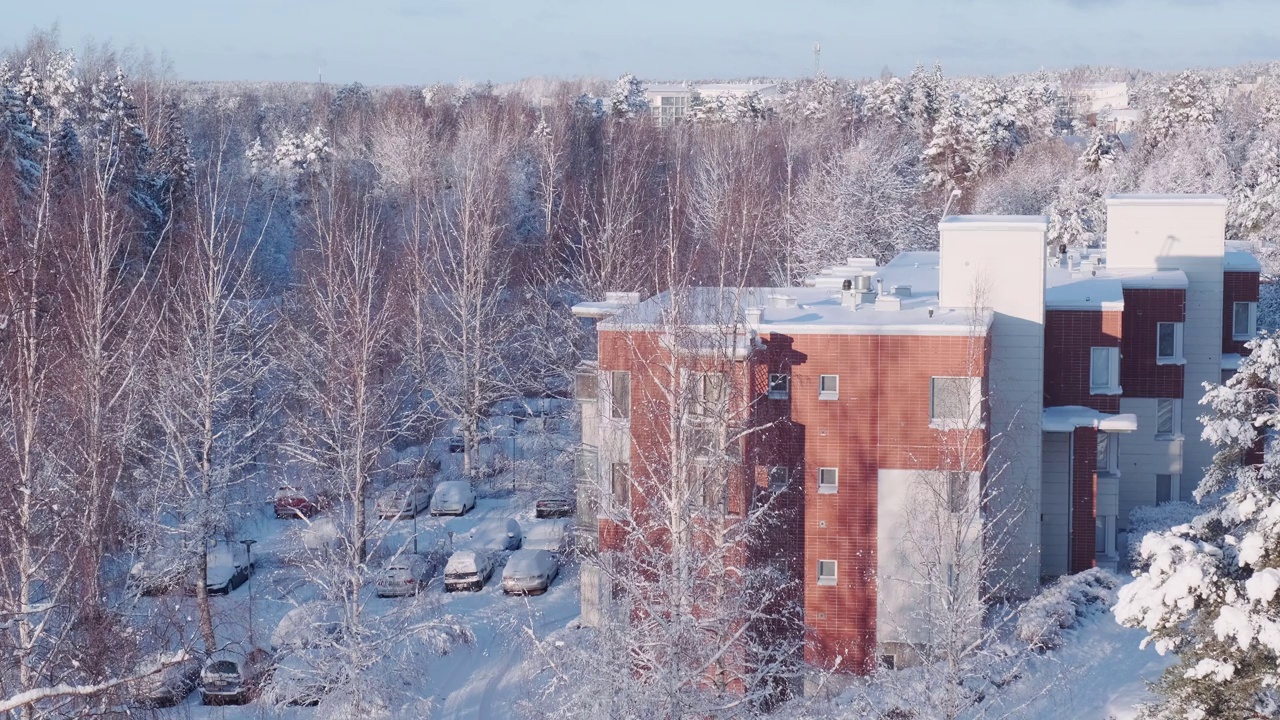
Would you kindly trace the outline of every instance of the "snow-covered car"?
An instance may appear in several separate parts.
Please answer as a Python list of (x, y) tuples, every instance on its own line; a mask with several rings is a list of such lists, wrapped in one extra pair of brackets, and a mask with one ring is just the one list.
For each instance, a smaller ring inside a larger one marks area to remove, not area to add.
[(254, 572), (255, 564), (250, 557), (247, 548), (241, 544), (233, 541), (218, 546), (208, 551), (208, 565), (205, 585), (209, 595), (225, 595), (244, 584)]
[(154, 596), (166, 594), (175, 589), (182, 588), (193, 592), (196, 581), (196, 557), (192, 554), (180, 554), (176, 552), (157, 552), (137, 561), (130, 569), (126, 584), (127, 591), (133, 596)]
[(335, 549), (338, 545), (340, 540), (340, 531), (332, 519), (325, 517), (310, 522), (300, 531), (300, 537), (304, 550), (315, 552)]
[(290, 705), (313, 706), (318, 705), (334, 686), (340, 660), (335, 655), (333, 648), (323, 647), (289, 648), (279, 656), (262, 692), (263, 701), (270, 705)]
[(428, 480), (406, 480), (397, 483), (382, 491), (377, 497), (375, 505), (379, 517), (386, 519), (397, 519), (414, 517), (429, 506), (432, 496)]
[(138, 666), (138, 672), (146, 672), (152, 668), (159, 669), (128, 684), (135, 705), (147, 708), (171, 707), (183, 701), (198, 685), (203, 664), (199, 658), (184, 650), (175, 652), (159, 652), (148, 657)]
[(492, 575), (494, 568), (492, 556), (484, 550), (456, 550), (450, 557), (445, 567), (444, 580), (446, 592), (461, 590), (481, 590)]
[(574, 513), (575, 503), (571, 496), (560, 494), (548, 494), (538, 499), (535, 503), (535, 517), (540, 519), (547, 518), (561, 518), (568, 517)]
[(504, 594), (540, 594), (545, 592), (558, 574), (559, 564), (554, 554), (545, 550), (536, 550), (522, 549), (513, 553), (507, 561), (502, 574), (502, 583)]
[(463, 515), (476, 507), (476, 495), (469, 482), (461, 480), (453, 480), (439, 483), (433, 493), (430, 505), (430, 514), (434, 516), (443, 515)]
[(209, 657), (200, 673), (201, 702), (206, 705), (228, 704), (243, 704), (255, 697), (269, 666), (270, 654), (260, 648), (246, 649), (242, 647), (234, 647), (215, 652)]
[(341, 633), (343, 618), (343, 608), (336, 603), (325, 601), (313, 601), (298, 606), (287, 612), (271, 635), (271, 649), (278, 652), (292, 648), (304, 648), (323, 643)]
[(481, 520), (462, 542), (469, 548), (498, 552), (516, 550), (522, 546), (523, 534), (520, 525), (514, 518)]
[(415, 595), (426, 586), (440, 567), (428, 557), (411, 553), (405, 553), (388, 560), (375, 580), (376, 594), (380, 597), (399, 597), (409, 595)]
[(522, 549), (537, 550), (546, 550), (561, 557), (572, 548), (573, 535), (572, 526), (568, 519), (559, 519), (535, 523), (526, 531), (522, 545)]
[(312, 517), (321, 511), (327, 503), (316, 491), (306, 489), (296, 485), (285, 484), (278, 487), (274, 496), (274, 511), (277, 518), (287, 518)]

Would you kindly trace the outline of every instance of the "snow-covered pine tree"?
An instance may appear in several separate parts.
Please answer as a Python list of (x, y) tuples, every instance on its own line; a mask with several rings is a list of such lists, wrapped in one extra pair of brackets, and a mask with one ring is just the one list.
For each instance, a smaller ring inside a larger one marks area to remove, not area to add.
[(940, 115), (943, 97), (943, 76), (940, 64), (935, 64), (932, 72), (927, 72), (923, 65), (917, 65), (909, 77), (907, 85), (907, 99), (906, 114), (911, 127), (923, 145), (930, 141), (932, 130)]
[(1121, 145), (1118, 138), (1112, 134), (1098, 129), (1091, 138), (1089, 144), (1079, 158), (1080, 165), (1087, 171), (1091, 173), (1096, 173), (1112, 166), (1116, 162)]
[(1145, 536), (1140, 551), (1142, 566), (1134, 581), (1121, 589), (1114, 613), (1121, 625), (1146, 629), (1145, 645), (1153, 643), (1159, 653), (1176, 652), (1179, 658), (1155, 686), (1160, 700), (1144, 708), (1144, 716), (1164, 720), (1197, 720), (1208, 717), (1273, 718), (1280, 714), (1280, 594), (1280, 455), (1262, 446), (1280, 427), (1277, 389), (1280, 385), (1280, 338), (1265, 335), (1250, 342), (1250, 352), (1235, 375), (1222, 385), (1211, 385), (1200, 403), (1206, 406), (1204, 437), (1216, 447), (1215, 459), (1194, 493), (1207, 509), (1190, 523)]
[(28, 107), (19, 93), (8, 87), (0, 87), (0, 162), (8, 166), (19, 186), (26, 192), (32, 192), (38, 184), (42, 173), (41, 155), (44, 145), (44, 138), (32, 121)]
[(924, 169), (923, 182), (926, 187), (939, 189), (961, 187), (978, 172), (981, 166), (980, 149), (980, 132), (972, 112), (962, 97), (953, 94), (933, 129), (933, 138), (922, 154)]
[(907, 120), (907, 90), (902, 80), (894, 76), (870, 83), (861, 90), (866, 98), (864, 110), (868, 120), (886, 122), (900, 125)]
[(1242, 238), (1272, 243), (1280, 238), (1280, 148), (1271, 138), (1260, 138), (1250, 145), (1248, 157), (1234, 192), (1231, 197), (1230, 216), (1232, 227)]
[(1187, 70), (1176, 76), (1171, 83), (1160, 90), (1157, 102), (1149, 109), (1144, 134), (1144, 142), (1149, 149), (1153, 149), (1178, 131), (1194, 128), (1210, 128), (1214, 125), (1218, 112), (1217, 104), (1208, 82), (1204, 76), (1194, 70)]
[(164, 116), (162, 122), (159, 141), (153, 158), (151, 174), (154, 189), (153, 193), (163, 209), (167, 218), (171, 218), (189, 189), (189, 180), (192, 167), (189, 139), (183, 123), (181, 108), (177, 98), (171, 97), (165, 100), (163, 107)]
[(991, 163), (1000, 168), (1006, 165), (1029, 140), (1025, 129), (1019, 123), (1019, 109), (1007, 90), (994, 82), (979, 82), (972, 90), (978, 128), (978, 155), (980, 159), (979, 172)]
[(630, 118), (644, 115), (649, 110), (649, 105), (645, 95), (643, 83), (632, 74), (628, 73), (621, 76), (616, 82), (609, 100), (609, 111), (616, 117)]

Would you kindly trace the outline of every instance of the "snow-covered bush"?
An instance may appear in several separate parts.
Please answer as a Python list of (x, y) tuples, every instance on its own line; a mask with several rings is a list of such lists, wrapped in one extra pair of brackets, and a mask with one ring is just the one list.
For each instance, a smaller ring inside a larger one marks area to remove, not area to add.
[(1023, 606), (1017, 624), (1017, 637), (1038, 651), (1056, 649), (1062, 645), (1062, 633), (1077, 626), (1081, 619), (1106, 611), (1112, 604), (1121, 581), (1117, 575), (1105, 569), (1093, 568), (1061, 578)]
[(1129, 513), (1128, 554), (1130, 565), (1136, 568), (1140, 563), (1140, 548), (1142, 540), (1149, 533), (1163, 531), (1191, 522), (1203, 508), (1193, 503), (1174, 501), (1152, 506), (1137, 506)]

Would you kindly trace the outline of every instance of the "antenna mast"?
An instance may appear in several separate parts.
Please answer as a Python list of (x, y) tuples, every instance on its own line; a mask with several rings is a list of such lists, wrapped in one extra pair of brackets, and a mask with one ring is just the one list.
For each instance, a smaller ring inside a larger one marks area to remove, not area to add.
[(814, 75), (816, 76), (820, 74), (820, 61), (821, 49), (820, 42), (815, 42), (813, 50), (814, 54)]

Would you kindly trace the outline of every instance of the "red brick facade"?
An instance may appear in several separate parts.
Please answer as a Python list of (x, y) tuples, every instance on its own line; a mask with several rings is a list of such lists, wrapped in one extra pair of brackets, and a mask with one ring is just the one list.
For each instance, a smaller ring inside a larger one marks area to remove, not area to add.
[(1229, 271), (1224, 273), (1223, 298), (1223, 354), (1245, 354), (1244, 341), (1233, 340), (1233, 303), (1238, 302), (1258, 302), (1260, 294), (1260, 275), (1256, 272)]
[(1044, 406), (1084, 406), (1106, 413), (1117, 413), (1119, 406), (1119, 395), (1095, 395), (1090, 393), (1090, 352), (1092, 347), (1120, 347), (1122, 334), (1122, 312), (1116, 311), (1047, 310), (1045, 314), (1045, 339)]
[(1152, 398), (1183, 398), (1184, 368), (1181, 364), (1157, 364), (1157, 324), (1161, 322), (1183, 323), (1185, 319), (1185, 289), (1125, 289), (1124, 294), (1125, 304), (1121, 350), (1122, 355), (1120, 377), (1125, 397)]
[(1071, 495), (1072, 513), (1070, 528), (1070, 573), (1079, 572), (1095, 566), (1096, 532), (1097, 459), (1097, 432), (1091, 428), (1077, 428), (1073, 434), (1072, 491)]

